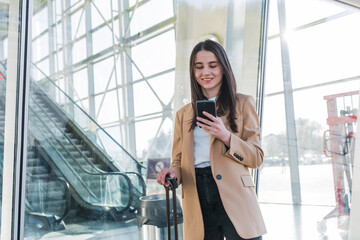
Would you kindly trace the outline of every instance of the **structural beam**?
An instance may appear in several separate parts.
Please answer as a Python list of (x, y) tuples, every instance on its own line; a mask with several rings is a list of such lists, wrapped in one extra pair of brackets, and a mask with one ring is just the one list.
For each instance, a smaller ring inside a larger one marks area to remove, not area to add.
[(289, 159), (291, 179), (292, 199), (294, 204), (301, 204), (301, 197), (300, 182), (298, 162), (297, 138), (296, 133), (296, 127), (294, 109), (292, 86), (291, 71), (290, 59), (288, 46), (287, 42), (285, 38), (286, 26), (286, 19), (285, 0), (277, 0), (278, 7), (278, 11), (280, 34), (281, 53), (282, 67), (283, 77), (284, 95), (285, 105), (286, 123), (287, 141), (288, 145)]

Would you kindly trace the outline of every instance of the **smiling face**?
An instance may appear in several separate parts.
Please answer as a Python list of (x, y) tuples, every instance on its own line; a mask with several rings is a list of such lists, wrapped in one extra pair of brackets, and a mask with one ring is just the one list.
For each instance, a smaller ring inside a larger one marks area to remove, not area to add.
[(194, 73), (196, 80), (201, 87), (203, 93), (208, 99), (217, 96), (220, 90), (222, 82), (223, 75), (223, 71), (222, 67), (214, 53), (210, 51), (202, 50), (197, 53), (195, 57)]

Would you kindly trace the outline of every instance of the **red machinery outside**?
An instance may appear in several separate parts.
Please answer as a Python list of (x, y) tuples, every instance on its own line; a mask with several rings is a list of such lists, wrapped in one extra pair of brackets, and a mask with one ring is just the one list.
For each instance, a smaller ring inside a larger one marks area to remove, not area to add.
[(359, 91), (354, 91), (332, 95), (324, 96), (324, 98), (327, 102), (327, 108), (328, 114), (327, 123), (330, 129), (324, 132), (324, 152), (326, 156), (331, 157), (335, 195), (336, 208), (324, 217), (323, 221), (319, 222), (318, 231), (323, 232), (326, 221), (331, 218), (337, 218), (337, 224), (339, 229), (343, 230), (347, 230), (349, 226), (349, 220), (351, 204), (352, 176), (353, 172), (355, 132), (357, 119)]

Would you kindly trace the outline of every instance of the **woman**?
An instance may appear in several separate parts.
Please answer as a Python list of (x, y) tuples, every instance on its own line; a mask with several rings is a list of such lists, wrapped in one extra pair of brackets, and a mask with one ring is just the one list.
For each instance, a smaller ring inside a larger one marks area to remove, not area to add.
[[(246, 239), (262, 239), (261, 237), (266, 231), (255, 193), (253, 182), (248, 168), (259, 168), (263, 161), (263, 152), (260, 146), (259, 135), (260, 135), (259, 120), (254, 107), (254, 100), (248, 96), (236, 93), (236, 84), (230, 64), (225, 51), (219, 44), (211, 40), (207, 40), (197, 44), (192, 51), (190, 59), (190, 71), (192, 103), (185, 106), (177, 112), (175, 122), (171, 166), (160, 171), (157, 176), (157, 182), (165, 186), (165, 176), (176, 178), (178, 182), (182, 184), (182, 196), (184, 219), (184, 231), (186, 240), (201, 240), (224, 239), (224, 235), (227, 240)], [(205, 112), (203, 113), (213, 121), (197, 117), (196, 110), (196, 101), (207, 99), (216, 101), (217, 117)]]

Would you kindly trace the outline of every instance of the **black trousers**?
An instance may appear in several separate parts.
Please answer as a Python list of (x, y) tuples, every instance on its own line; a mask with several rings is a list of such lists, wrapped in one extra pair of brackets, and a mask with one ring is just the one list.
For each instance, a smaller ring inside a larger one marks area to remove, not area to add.
[[(216, 183), (212, 176), (211, 170), (210, 166), (205, 168), (195, 168), (196, 175), (196, 179), (197, 189), (199, 197), (201, 208), (203, 216), (205, 235), (205, 240), (223, 240), (225, 236), (227, 240), (245, 240), (237, 234), (236, 230), (228, 216), (223, 206)], [(254, 238), (251, 238), (251, 240), (262, 240), (262, 236)]]

